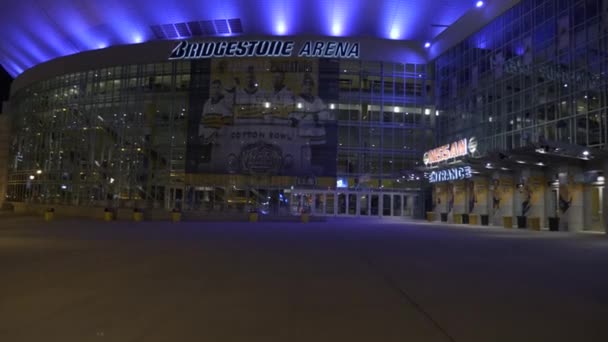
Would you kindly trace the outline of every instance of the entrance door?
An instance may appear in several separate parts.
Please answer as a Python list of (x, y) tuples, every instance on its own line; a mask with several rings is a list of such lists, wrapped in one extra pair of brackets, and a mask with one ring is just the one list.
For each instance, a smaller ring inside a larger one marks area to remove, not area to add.
[(393, 216), (403, 216), (402, 213), (402, 195), (400, 194), (396, 194), (394, 195), (393, 196)]
[(360, 205), (359, 214), (363, 216), (367, 216), (370, 215), (369, 201), (370, 197), (369, 196), (364, 194), (365, 195), (360, 196)]
[(383, 197), (383, 201), (382, 205), (383, 209), (382, 214), (384, 216), (391, 216), (391, 200), (392, 196), (389, 194), (384, 194)]
[(345, 215), (347, 212), (347, 195), (344, 193), (339, 193), (338, 196), (338, 215)]
[(370, 206), (370, 212), (372, 216), (380, 215), (379, 214), (379, 196), (375, 194), (373, 194), (371, 195)]

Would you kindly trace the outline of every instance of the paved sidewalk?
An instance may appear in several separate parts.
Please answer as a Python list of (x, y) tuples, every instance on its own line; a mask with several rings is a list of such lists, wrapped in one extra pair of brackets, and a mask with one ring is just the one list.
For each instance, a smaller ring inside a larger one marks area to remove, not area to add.
[(20, 217), (0, 219), (0, 341), (377, 341), (608, 341), (608, 271), (608, 237), (595, 235), (449, 226), (380, 219), (334, 219), (306, 224), (279, 222), (244, 223), (180, 222), (114, 222), (63, 220), (47, 223), (38, 218)]

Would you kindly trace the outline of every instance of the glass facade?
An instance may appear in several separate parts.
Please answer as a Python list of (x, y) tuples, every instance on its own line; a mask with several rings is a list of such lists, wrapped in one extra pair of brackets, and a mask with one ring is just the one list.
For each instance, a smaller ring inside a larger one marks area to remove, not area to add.
[[(256, 174), (237, 168), (224, 172), (191, 167), (188, 163), (193, 154), (200, 159), (201, 149), (192, 148), (203, 130), (201, 115), (215, 80), (214, 73), (223, 66), (221, 61), (208, 65), (179, 61), (166, 61), (154, 64), (125, 65), (65, 75), (42, 81), (17, 91), (11, 98), (13, 137), (10, 149), (9, 181), (7, 195), (9, 201), (90, 206), (165, 208), (179, 207), (185, 210), (227, 210), (244, 211), (253, 206), (262, 206), (264, 199), (281, 202), (287, 198), (303, 207), (311, 207), (323, 214), (345, 213), (360, 215), (381, 214), (400, 215), (408, 205), (402, 194), (418, 192), (422, 184), (415, 171), (423, 152), (435, 145), (433, 129), (436, 119), (432, 95), (432, 75), (426, 65), (346, 60), (334, 61), (331, 71), (323, 69), (324, 60), (299, 59), (295, 63), (319, 65), (315, 80), (324, 108), (336, 122), (336, 142), (330, 172), (306, 178), (301, 175), (269, 171)], [(274, 70), (261, 68), (256, 71), (261, 87), (271, 88)], [(237, 102), (231, 102), (233, 111), (226, 115), (231, 123), (238, 126)], [(275, 103), (265, 99), (260, 106), (273, 107)], [(223, 94), (230, 97), (231, 89), (224, 83)], [(289, 104), (299, 109), (300, 103)]]
[(446, 52), (435, 61), (437, 108), (440, 114), (437, 126), (437, 136), (444, 142), (455, 141), (459, 137), (477, 136), (480, 148), (487, 151), (501, 151), (514, 149), (545, 140), (595, 147), (605, 147), (607, 136), (606, 114), (608, 109), (607, 86), (608, 54), (608, 0), (523, 0), (479, 31)]

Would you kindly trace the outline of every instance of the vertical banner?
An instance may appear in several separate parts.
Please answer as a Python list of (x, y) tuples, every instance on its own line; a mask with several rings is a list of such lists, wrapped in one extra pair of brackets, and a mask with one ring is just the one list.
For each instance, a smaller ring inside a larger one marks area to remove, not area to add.
[(457, 181), (453, 183), (454, 195), (454, 205), (453, 212), (461, 214), (464, 213), (468, 213), (467, 208), (468, 204), (466, 200), (467, 189), (465, 181)]
[(435, 213), (444, 213), (448, 212), (447, 207), (448, 198), (447, 194), (448, 192), (447, 187), (448, 183), (442, 183), (438, 184), (433, 185), (435, 191), (433, 192), (434, 198)]
[(487, 208), (488, 198), (488, 183), (486, 178), (481, 177), (479, 178), (475, 178), (472, 186), (473, 190), (474, 202), (469, 206), (474, 208), (470, 211), (480, 214), (487, 214), (488, 212)]
[(211, 151), (203, 149), (206, 147), (201, 142), (199, 138), (198, 129), (204, 104), (204, 100), (209, 96), (209, 92), (210, 60), (197, 60), (191, 62), (190, 88), (189, 101), (189, 107), (187, 129), (186, 164), (186, 173), (196, 173), (198, 165), (209, 160)]
[(454, 208), (455, 196), (454, 184), (452, 183), (447, 183), (446, 186), (446, 199), (447, 199), (446, 203), (447, 207), (446, 210), (448, 213), (452, 213)]
[(514, 185), (511, 177), (504, 175), (495, 175), (492, 180), (492, 183), (490, 187), (490, 192), (492, 197), (491, 200), (492, 205), (491, 212), (493, 216), (493, 221), (495, 225), (502, 225), (502, 216), (513, 216), (513, 212), (512, 207), (514, 191)]
[(189, 137), (188, 172), (228, 174), (297, 176), (336, 176), (337, 132), (334, 108), (330, 108), (329, 103), (338, 100), (338, 84), (339, 62), (314, 59), (282, 58), (270, 59), (248, 58), (224, 59), (193, 61), (192, 82), (197, 84), (190, 96), (190, 118), (188, 128)]

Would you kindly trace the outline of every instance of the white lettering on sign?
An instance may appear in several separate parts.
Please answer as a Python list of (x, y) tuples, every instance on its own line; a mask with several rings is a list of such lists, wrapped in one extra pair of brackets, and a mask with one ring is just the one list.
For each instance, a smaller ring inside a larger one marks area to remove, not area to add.
[(429, 174), (429, 182), (432, 183), (461, 180), (471, 178), (472, 176), (472, 171), (470, 166), (465, 166), (459, 167), (443, 170), (433, 171)]
[[(295, 41), (269, 40), (252, 40), (250, 41), (222, 41), (200, 42), (181, 41), (172, 51), (168, 60), (195, 59), (200, 59), (220, 57), (292, 57), (295, 47)], [(325, 58), (359, 58), (360, 52), (360, 44), (356, 42), (314, 41), (306, 41), (298, 51), (298, 57)]]
[(423, 161), (425, 165), (435, 164), (444, 161), (468, 155), (469, 153), (474, 154), (477, 150), (477, 141), (474, 137), (467, 139), (462, 139), (455, 142), (438, 147), (429, 151), (425, 153), (423, 157)]

